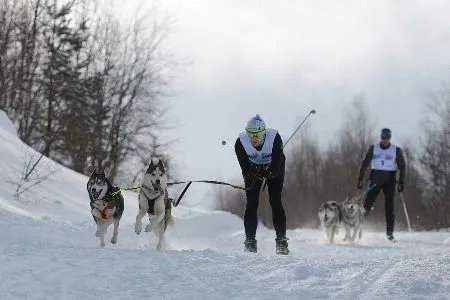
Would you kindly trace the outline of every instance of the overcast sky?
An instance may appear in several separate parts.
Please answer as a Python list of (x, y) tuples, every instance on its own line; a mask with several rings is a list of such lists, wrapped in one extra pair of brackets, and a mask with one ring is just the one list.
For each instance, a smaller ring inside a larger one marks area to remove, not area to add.
[[(184, 59), (192, 59), (192, 63), (171, 84), (177, 95), (171, 101), (171, 118), (179, 127), (174, 133), (182, 139), (173, 152), (181, 179), (198, 179), (221, 180), (242, 184), (239, 167), (232, 148), (220, 145), (223, 138), (233, 143), (249, 118), (259, 112), (268, 126), (278, 129), (285, 141), (311, 109), (316, 109), (318, 113), (310, 118), (311, 129), (318, 134), (321, 140), (331, 140), (336, 129), (342, 122), (343, 107), (358, 94), (364, 94), (370, 105), (370, 113), (381, 127), (390, 127), (393, 132), (393, 140), (416, 136), (423, 108), (422, 103), (428, 98), (427, 94), (437, 90), (443, 81), (450, 81), (450, 1), (416, 1), (412, 0), (394, 1), (319, 1), (281, 0), (277, 1), (245, 0), (163, 0), (162, 7), (173, 14), (177, 22), (175, 30), (170, 36), (170, 44), (176, 55)], [(195, 184), (183, 199), (188, 205), (209, 200), (210, 196), (205, 196), (205, 190), (209, 185)], [(378, 137), (378, 127), (373, 136)]]

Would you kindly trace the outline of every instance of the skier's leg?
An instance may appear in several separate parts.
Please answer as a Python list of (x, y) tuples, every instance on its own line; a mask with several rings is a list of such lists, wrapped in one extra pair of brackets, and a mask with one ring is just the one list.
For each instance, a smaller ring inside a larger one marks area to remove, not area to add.
[[(257, 223), (258, 221), (257, 217), (257, 213), (259, 202), (259, 197), (261, 185), (261, 181), (256, 181), (252, 189), (246, 191), (246, 197), (247, 201), (244, 216), (244, 225), (246, 237), (245, 243), (244, 241), (246, 251), (257, 252), (256, 237)], [(247, 184), (246, 184), (246, 186), (252, 186)]]
[(283, 239), (286, 235), (286, 216), (282, 201), (282, 192), (284, 180), (284, 174), (280, 174), (280, 175), (274, 178), (268, 180), (267, 187), (268, 185), (269, 201), (271, 206), (273, 223), (277, 237), (282, 237)]
[(386, 183), (383, 187), (383, 191), (385, 198), (385, 207), (386, 229), (386, 233), (388, 237), (393, 236), (395, 219), (395, 205), (394, 201), (395, 189), (395, 182), (388, 182), (390, 183)]
[(267, 182), (269, 197), (269, 201), (271, 206), (272, 212), (272, 217), (273, 223), (276, 233), (276, 250), (277, 254), (289, 254), (288, 245), (286, 235), (286, 214), (282, 202), (282, 193), (284, 182), (284, 162), (280, 173), (277, 177), (269, 179)]
[(367, 193), (366, 197), (364, 201), (365, 216), (366, 216), (370, 213), (373, 208), (375, 202), (380, 192), (381, 188), (381, 186), (377, 185), (369, 191)]

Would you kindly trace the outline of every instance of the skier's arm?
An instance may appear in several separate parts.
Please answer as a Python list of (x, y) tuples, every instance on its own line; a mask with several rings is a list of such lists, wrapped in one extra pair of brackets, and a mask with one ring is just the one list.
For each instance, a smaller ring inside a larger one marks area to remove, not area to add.
[(361, 164), (358, 178), (359, 180), (363, 180), (365, 172), (371, 161), (373, 157), (373, 150), (374, 146), (372, 144), (368, 149), (365, 155), (365, 157)]
[(239, 138), (238, 137), (235, 143), (235, 151), (239, 164), (241, 168), (243, 177), (246, 178), (250, 175), (251, 166), (244, 148)]
[(404, 181), (406, 173), (406, 164), (402, 149), (399, 147), (397, 147), (396, 150), (396, 160), (397, 166), (400, 171), (399, 180), (400, 183), (404, 183)]
[(284, 153), (283, 150), (283, 142), (281, 137), (279, 133), (277, 133), (275, 137), (272, 152), (272, 161), (269, 170), (271, 174), (271, 177), (274, 177), (278, 176), (280, 171)]

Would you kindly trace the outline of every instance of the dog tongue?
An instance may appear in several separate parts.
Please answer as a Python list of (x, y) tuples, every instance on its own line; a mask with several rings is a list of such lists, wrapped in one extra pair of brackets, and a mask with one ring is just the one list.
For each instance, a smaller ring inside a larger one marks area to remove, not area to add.
[(159, 191), (160, 193), (164, 193), (164, 191), (161, 186), (160, 184), (155, 184), (154, 186), (155, 190)]

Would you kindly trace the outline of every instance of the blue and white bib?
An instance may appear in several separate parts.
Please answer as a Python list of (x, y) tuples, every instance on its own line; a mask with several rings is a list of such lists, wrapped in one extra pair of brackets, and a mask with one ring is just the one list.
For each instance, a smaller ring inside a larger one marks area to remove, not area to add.
[(267, 164), (271, 163), (272, 159), (272, 153), (273, 145), (277, 132), (277, 130), (271, 128), (267, 128), (264, 143), (261, 150), (259, 152), (251, 143), (247, 132), (241, 132), (239, 135), (240, 140), (245, 150), (250, 161), (256, 164), (261, 165)]
[(397, 171), (396, 156), (396, 146), (391, 144), (388, 149), (382, 149), (380, 145), (378, 144), (374, 144), (373, 152), (372, 165), (372, 169), (374, 170)]

